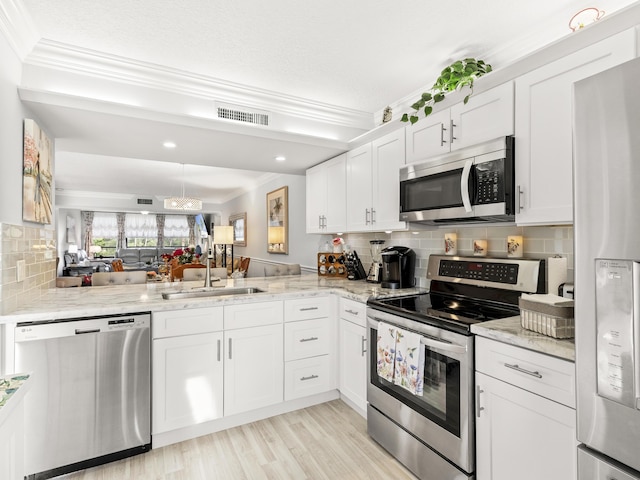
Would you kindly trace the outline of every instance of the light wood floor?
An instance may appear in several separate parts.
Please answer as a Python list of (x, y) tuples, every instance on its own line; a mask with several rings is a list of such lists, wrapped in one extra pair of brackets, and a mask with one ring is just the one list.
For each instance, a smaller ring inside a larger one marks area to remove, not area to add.
[(67, 480), (121, 480), (125, 479), (146, 480), (234, 480), (275, 479), (298, 480), (310, 479), (345, 480), (415, 480), (416, 478), (367, 435), (365, 420), (339, 399), (330, 402), (161, 448), (127, 459), (61, 477)]

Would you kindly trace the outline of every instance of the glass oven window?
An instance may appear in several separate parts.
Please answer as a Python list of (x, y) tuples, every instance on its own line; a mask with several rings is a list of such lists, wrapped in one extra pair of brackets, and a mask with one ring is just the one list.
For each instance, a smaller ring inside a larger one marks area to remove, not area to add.
[(456, 360), (436, 352), (425, 346), (425, 359), (423, 379), (424, 389), (422, 396), (414, 395), (405, 389), (377, 376), (377, 360), (375, 352), (377, 351), (377, 329), (371, 329), (369, 351), (371, 352), (370, 359), (371, 382), (375, 387), (379, 388), (456, 436), (460, 437), (460, 362)]
[(436, 174), (401, 182), (400, 189), (402, 211), (408, 212), (453, 207), (459, 207), (463, 205), (460, 187), (460, 183), (462, 172), (461, 168)]

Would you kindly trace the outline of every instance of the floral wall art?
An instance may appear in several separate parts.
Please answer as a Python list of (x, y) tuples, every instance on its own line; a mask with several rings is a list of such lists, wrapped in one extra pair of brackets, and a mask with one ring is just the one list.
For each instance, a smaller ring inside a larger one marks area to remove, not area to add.
[(288, 254), (288, 187), (284, 186), (267, 194), (267, 226), (268, 248), (268, 253)]
[(44, 224), (52, 224), (53, 198), (53, 176), (52, 172), (53, 154), (51, 141), (33, 119), (24, 119), (23, 174), (23, 220)]

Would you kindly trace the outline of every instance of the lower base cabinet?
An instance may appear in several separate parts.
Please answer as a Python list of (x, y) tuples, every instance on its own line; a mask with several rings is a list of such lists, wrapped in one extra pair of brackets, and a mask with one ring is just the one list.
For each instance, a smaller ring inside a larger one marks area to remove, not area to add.
[(577, 450), (574, 364), (566, 360), (476, 336), (476, 480), (577, 480)]
[(350, 401), (364, 413), (367, 407), (366, 391), (367, 385), (366, 363), (367, 359), (366, 331), (365, 327), (341, 318), (339, 322), (339, 336), (340, 352), (339, 357), (340, 361), (339, 366), (339, 388), (341, 395)]
[(283, 401), (284, 382), (283, 377), (284, 362), (283, 357), (283, 324), (279, 324), (225, 331), (224, 335), (226, 351), (224, 365), (224, 412), (225, 416), (241, 413), (278, 403)]
[(569, 480), (577, 478), (576, 413), (573, 409), (480, 373), (476, 373), (476, 384), (479, 389), (481, 410), (476, 425), (477, 480)]

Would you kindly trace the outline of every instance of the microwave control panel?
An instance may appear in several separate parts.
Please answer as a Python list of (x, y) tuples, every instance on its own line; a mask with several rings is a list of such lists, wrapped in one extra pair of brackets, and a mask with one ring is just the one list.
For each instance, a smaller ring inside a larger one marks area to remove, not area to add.
[(476, 188), (474, 204), (478, 205), (503, 202), (505, 197), (503, 176), (504, 178), (504, 159), (492, 160), (494, 161), (483, 162), (475, 165), (475, 172)]

